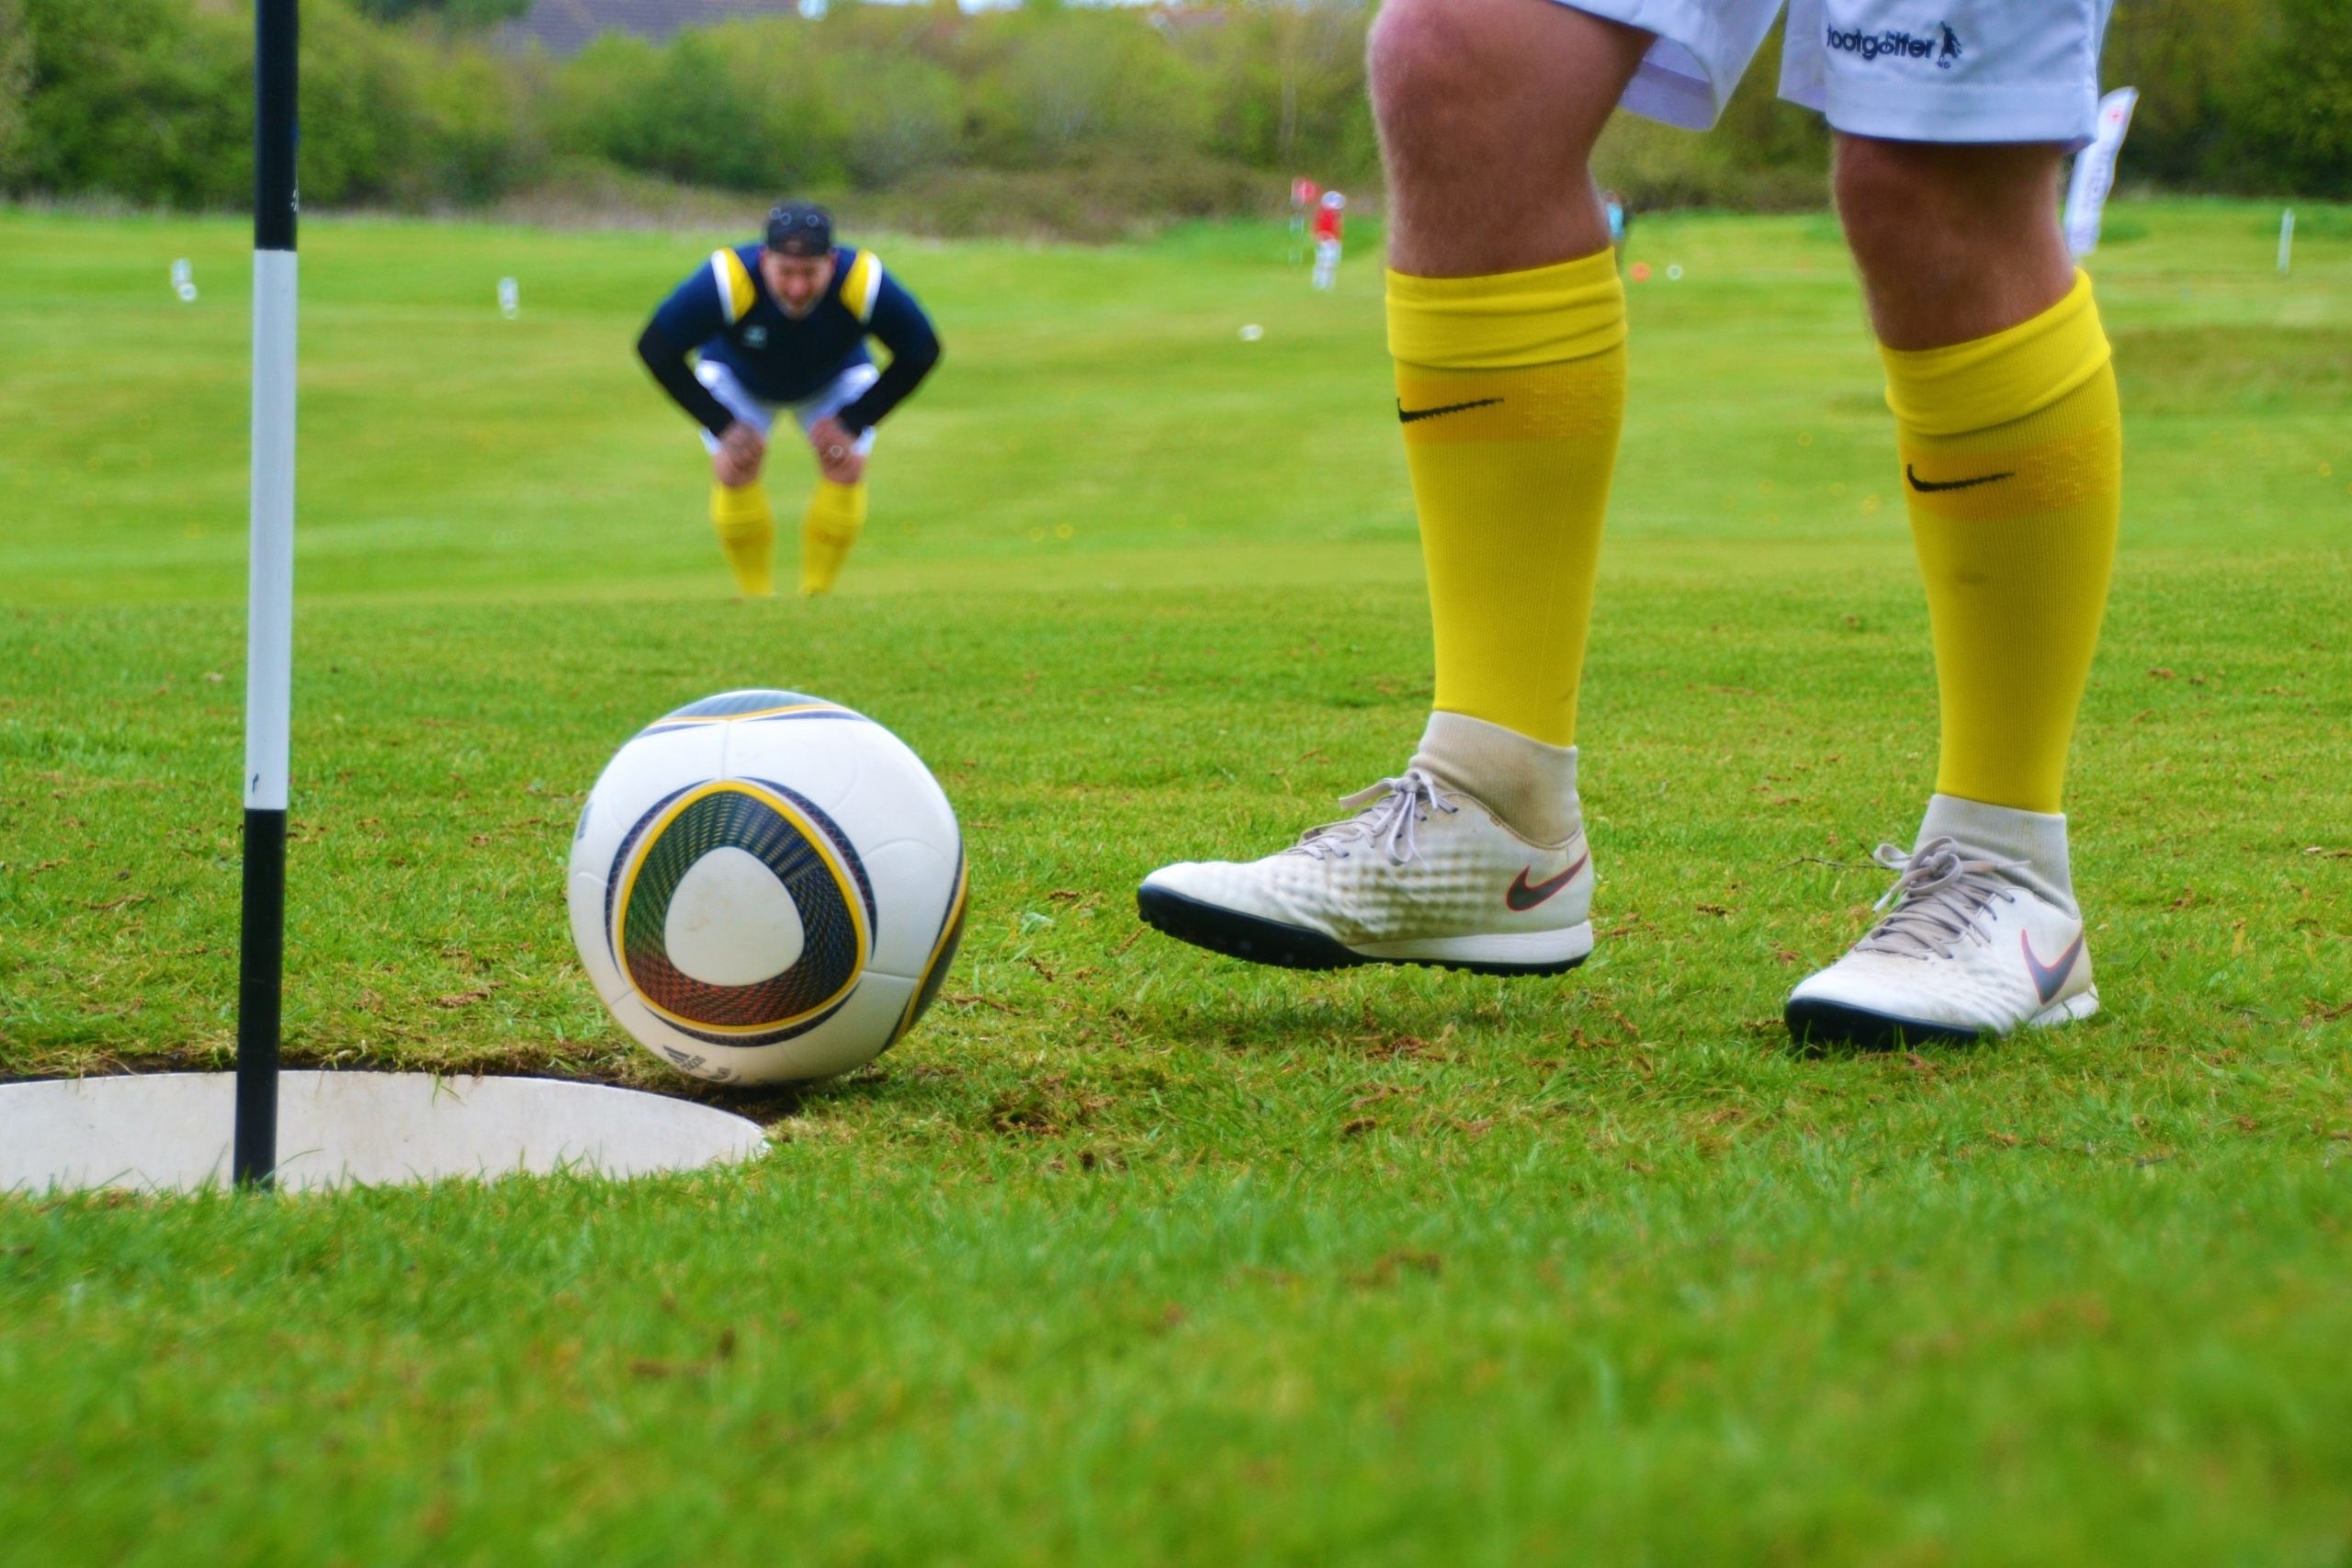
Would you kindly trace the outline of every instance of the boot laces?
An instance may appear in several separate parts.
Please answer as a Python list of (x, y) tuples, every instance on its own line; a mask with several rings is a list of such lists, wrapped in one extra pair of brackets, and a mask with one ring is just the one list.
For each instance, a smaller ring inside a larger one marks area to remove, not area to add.
[(1453, 815), (1460, 808), (1430, 774), (1421, 769), (1408, 769), (1404, 775), (1387, 778), (1339, 801), (1344, 807), (1361, 809), (1351, 818), (1309, 829), (1287, 852), (1319, 858), (1347, 859), (1359, 849), (1379, 848), (1398, 864), (1408, 863), (1416, 854), (1415, 829), (1434, 811)]
[(1992, 940), (1980, 922), (1996, 897), (2014, 903), (2017, 890), (1998, 874), (2027, 863), (1967, 857), (1961, 845), (1951, 837), (1938, 837), (1907, 852), (1893, 843), (1881, 843), (1872, 856), (1876, 863), (1900, 874), (1898, 881), (1873, 906), (1878, 909), (1894, 908), (1858, 942), (1855, 949), (1917, 958), (1956, 958), (1956, 945), (1964, 940), (1986, 946)]

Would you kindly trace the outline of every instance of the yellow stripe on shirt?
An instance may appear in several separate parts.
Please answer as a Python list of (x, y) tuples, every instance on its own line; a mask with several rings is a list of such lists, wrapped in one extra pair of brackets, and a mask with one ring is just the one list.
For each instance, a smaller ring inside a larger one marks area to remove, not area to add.
[(842, 299), (861, 322), (870, 321), (882, 278), (882, 265), (873, 252), (860, 250), (844, 278), (841, 292)]
[(756, 297), (755, 286), (741, 256), (732, 249), (721, 249), (712, 254), (711, 265), (725, 320), (730, 324), (740, 320), (752, 306)]

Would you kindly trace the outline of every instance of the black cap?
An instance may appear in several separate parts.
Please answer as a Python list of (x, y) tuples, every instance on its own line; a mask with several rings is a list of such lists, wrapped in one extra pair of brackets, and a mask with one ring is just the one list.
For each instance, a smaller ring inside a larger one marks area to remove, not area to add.
[(830, 254), (832, 243), (832, 221), (827, 209), (808, 203), (786, 202), (776, 205), (768, 215), (765, 242), (767, 247), (783, 254), (797, 256), (821, 256)]

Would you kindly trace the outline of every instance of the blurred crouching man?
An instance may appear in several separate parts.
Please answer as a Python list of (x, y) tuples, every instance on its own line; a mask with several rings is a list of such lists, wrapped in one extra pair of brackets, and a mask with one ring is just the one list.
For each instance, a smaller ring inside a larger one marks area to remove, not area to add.
[[(713, 468), (712, 520), (740, 591), (749, 598), (772, 595), (775, 519), (762, 477), (774, 420), (788, 411), (810, 445), (820, 475), (803, 518), (800, 588), (804, 596), (830, 592), (867, 515), (865, 468), (879, 423), (914, 390), (939, 361), (942, 347), (931, 321), (912, 295), (885, 272), (874, 252), (835, 244), (830, 213), (813, 205), (786, 201), (770, 211), (764, 240), (718, 251), (663, 300), (638, 341), (638, 353), (662, 388), (701, 426)], [(877, 368), (865, 345), (871, 336), (891, 355), (888, 367)]]

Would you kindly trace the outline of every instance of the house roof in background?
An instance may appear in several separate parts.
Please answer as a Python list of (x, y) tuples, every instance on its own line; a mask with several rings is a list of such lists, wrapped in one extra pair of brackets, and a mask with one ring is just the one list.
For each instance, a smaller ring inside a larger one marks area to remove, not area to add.
[(605, 31), (627, 32), (659, 42), (681, 30), (756, 17), (798, 14), (798, 0), (536, 0), (525, 17), (502, 24), (494, 35), (500, 47), (519, 51), (536, 43), (553, 58), (567, 59), (580, 52), (594, 38)]

